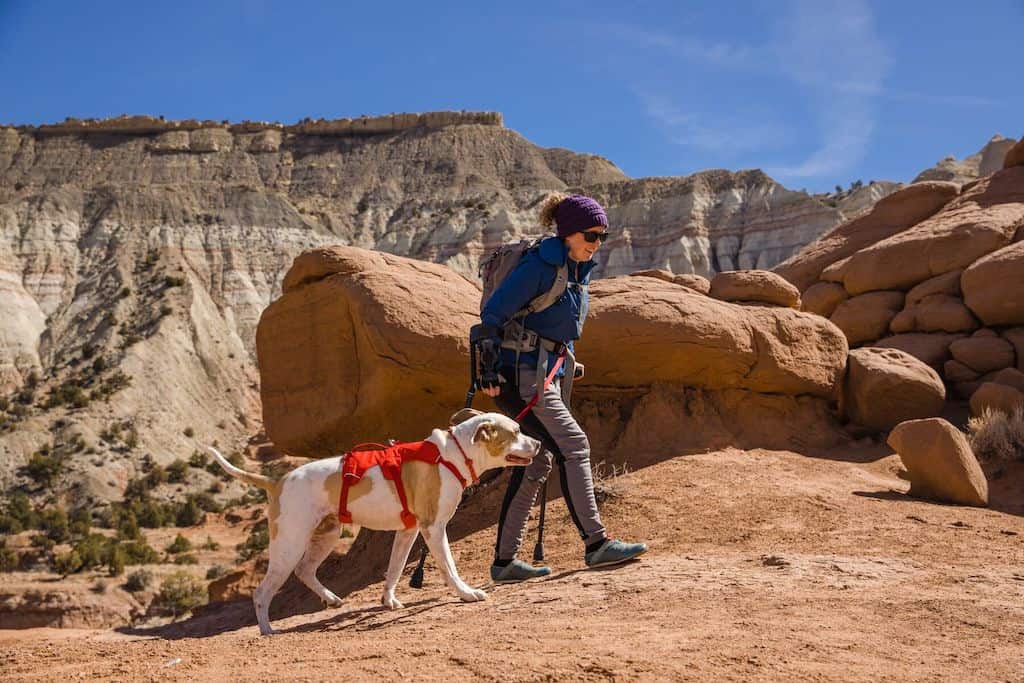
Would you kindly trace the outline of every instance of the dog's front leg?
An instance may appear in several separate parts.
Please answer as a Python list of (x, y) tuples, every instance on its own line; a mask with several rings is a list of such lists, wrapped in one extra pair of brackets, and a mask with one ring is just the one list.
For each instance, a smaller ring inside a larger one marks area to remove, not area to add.
[(392, 610), (401, 609), (404, 605), (395, 597), (395, 589), (407, 562), (410, 551), (419, 532), (416, 528), (409, 530), (397, 531), (394, 538), (391, 555), (387, 572), (382, 600), (382, 604)]
[(462, 600), (468, 602), (486, 600), (486, 593), (481, 590), (474, 589), (464, 582), (458, 574), (448, 541), (445, 524), (435, 524), (421, 530), (429, 549), (446, 580)]

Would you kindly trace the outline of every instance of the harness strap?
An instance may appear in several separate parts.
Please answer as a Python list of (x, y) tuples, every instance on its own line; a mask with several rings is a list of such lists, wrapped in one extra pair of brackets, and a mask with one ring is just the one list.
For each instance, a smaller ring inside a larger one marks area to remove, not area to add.
[[(471, 475), (474, 485), (479, 479), (472, 461), (466, 454), (464, 450), (455, 435), (452, 427), (448, 427), (448, 432), (452, 439), (455, 443), (467, 466)], [(461, 483), (463, 488), (466, 488), (466, 481), (452, 463), (441, 458), (441, 462), (449, 468), (454, 473)]]
[[(438, 448), (431, 442), (427, 441), (392, 445), (386, 448), (380, 444), (368, 444), (381, 446), (381, 450), (370, 451), (372, 458), (365, 457), (349, 462), (355, 455), (356, 451), (346, 452), (340, 463), (342, 482), (339, 498), (338, 515), (339, 522), (346, 524), (353, 524), (353, 518), (347, 507), (349, 490), (353, 482), (359, 482), (366, 471), (376, 466), (380, 468), (382, 476), (393, 483), (402, 509), (400, 516), (403, 526), (407, 529), (413, 529), (417, 524), (417, 518), (409, 509), (407, 497), (401, 475), (402, 465), (407, 462), (417, 461), (435, 465), (444, 465), (457, 479), (464, 490), (467, 485), (466, 479), (453, 463), (443, 458)], [(475, 470), (456, 438), (455, 442), (466, 461), (474, 483), (478, 480)], [(428, 443), (431, 448), (424, 448)]]

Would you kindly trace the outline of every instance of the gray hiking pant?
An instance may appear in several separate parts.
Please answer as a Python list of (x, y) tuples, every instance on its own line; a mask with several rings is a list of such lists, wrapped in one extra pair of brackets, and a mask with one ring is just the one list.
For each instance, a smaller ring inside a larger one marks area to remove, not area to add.
[[(514, 468), (500, 513), (495, 555), (498, 560), (513, 560), (522, 545), (529, 513), (540, 488), (546, 481), (552, 467), (552, 455), (559, 467), (563, 495), (572, 519), (586, 545), (604, 539), (605, 529), (601, 521), (594, 495), (590, 458), (590, 446), (587, 437), (562, 400), (560, 381), (556, 379), (550, 383), (543, 399), (522, 419), (522, 432), (541, 441), (544, 447), (529, 466)], [(515, 417), (533, 396), (536, 389), (536, 372), (524, 367), (520, 371), (518, 391), (511, 383), (502, 383), (502, 391), (495, 401), (505, 414)]]

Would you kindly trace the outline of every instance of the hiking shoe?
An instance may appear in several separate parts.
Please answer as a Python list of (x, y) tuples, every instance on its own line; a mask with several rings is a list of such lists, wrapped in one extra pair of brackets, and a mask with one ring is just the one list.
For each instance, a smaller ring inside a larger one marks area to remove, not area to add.
[(625, 543), (621, 541), (608, 539), (597, 550), (585, 554), (585, 561), (588, 567), (593, 568), (618, 564), (636, 558), (647, 550), (646, 543)]
[(511, 563), (504, 567), (496, 565), (492, 565), (490, 569), (490, 574), (493, 581), (497, 583), (510, 583), (519, 582), (534, 578), (542, 577), (551, 574), (551, 569), (545, 566), (537, 567), (531, 565), (518, 559), (514, 559)]

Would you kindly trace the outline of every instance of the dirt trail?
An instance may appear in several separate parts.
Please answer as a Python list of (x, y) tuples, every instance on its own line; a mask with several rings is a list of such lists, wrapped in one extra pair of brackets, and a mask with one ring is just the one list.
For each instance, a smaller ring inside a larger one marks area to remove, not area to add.
[[(46, 631), (0, 632), (0, 668), (4, 680), (106, 679), (301, 680), (347, 679), (490, 680), (891, 680), (1024, 681), (1024, 472), (1012, 468), (995, 482), (996, 509), (971, 509), (915, 501), (900, 494), (907, 485), (895, 475), (898, 459), (862, 453), (855, 462), (813, 459), (787, 452), (729, 450), (677, 458), (615, 479), (602, 513), (614, 534), (648, 540), (652, 549), (641, 561), (606, 571), (581, 571), (580, 547), (560, 500), (549, 508), (548, 555), (555, 572), (551, 578), (522, 585), (489, 587), (489, 601), (464, 605), (439, 586), (439, 574), (431, 570), (424, 591), (400, 590), (407, 609), (390, 613), (379, 606), (379, 583), (347, 596), (344, 607), (275, 621), (284, 634), (261, 639), (253, 626), (202, 637), (129, 636), (107, 631)], [(474, 585), (485, 586), (493, 528), (460, 540), (453, 549), (462, 574)]]

